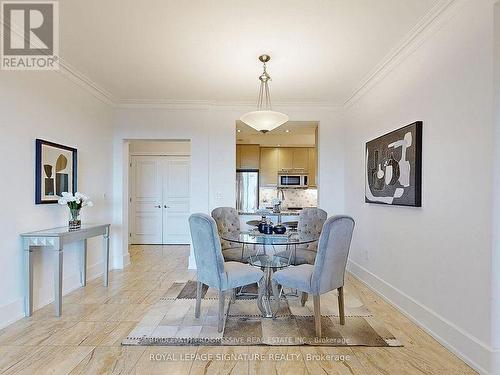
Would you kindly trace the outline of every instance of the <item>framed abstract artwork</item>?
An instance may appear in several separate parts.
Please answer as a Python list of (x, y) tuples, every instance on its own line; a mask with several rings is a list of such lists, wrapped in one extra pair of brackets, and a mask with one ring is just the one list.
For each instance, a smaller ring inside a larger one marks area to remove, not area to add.
[(74, 194), (77, 190), (77, 149), (47, 141), (36, 138), (35, 195), (35, 204), (46, 204), (57, 203), (63, 192), (69, 192)]
[(422, 161), (422, 122), (418, 121), (370, 141), (366, 143), (365, 156), (365, 202), (379, 204), (421, 207)]

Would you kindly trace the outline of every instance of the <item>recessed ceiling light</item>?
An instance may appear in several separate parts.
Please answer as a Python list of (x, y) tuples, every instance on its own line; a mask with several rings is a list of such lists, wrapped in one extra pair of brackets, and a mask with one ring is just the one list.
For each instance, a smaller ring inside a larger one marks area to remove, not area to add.
[(288, 129), (286, 129), (285, 132), (288, 133), (291, 131)]
[(241, 131), (241, 129), (237, 129), (237, 132), (240, 133)]

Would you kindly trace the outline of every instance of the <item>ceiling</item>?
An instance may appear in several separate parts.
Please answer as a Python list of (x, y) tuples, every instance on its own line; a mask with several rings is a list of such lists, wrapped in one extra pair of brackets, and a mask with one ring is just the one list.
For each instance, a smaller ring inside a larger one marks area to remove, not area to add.
[[(289, 121), (284, 124), (264, 134), (267, 135), (314, 135), (318, 126), (318, 122), (299, 121)], [(237, 120), (236, 123), (237, 135), (242, 137), (252, 135), (261, 135), (262, 133), (251, 127), (247, 125), (240, 120)]]
[(277, 128), (264, 134), (252, 128), (239, 120), (236, 123), (236, 144), (258, 144), (264, 147), (288, 147), (292, 146), (297, 147), (315, 147), (317, 143), (317, 134), (318, 122), (296, 121), (289, 121)]
[(327, 102), (333, 104), (343, 104), (369, 73), (392, 51), (401, 44), (416, 25), (439, 0), (232, 0), (194, 0), (190, 1), (168, 0), (65, 0), (60, 2), (61, 55), (68, 63), (119, 100), (205, 100), (225, 102), (256, 101), (261, 64), (256, 58), (263, 53), (270, 54), (272, 58), (267, 68), (272, 77), (271, 90), (273, 102)]

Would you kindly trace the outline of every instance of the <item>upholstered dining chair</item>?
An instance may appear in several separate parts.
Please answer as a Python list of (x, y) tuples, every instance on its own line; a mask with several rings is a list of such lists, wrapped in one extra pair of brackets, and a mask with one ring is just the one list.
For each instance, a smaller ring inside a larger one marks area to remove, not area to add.
[(258, 283), (260, 288), (262, 284), (263, 272), (260, 270), (247, 264), (232, 261), (224, 262), (221, 248), (221, 244), (215, 220), (207, 214), (197, 213), (190, 216), (189, 221), (191, 235), (197, 270), (197, 291), (195, 313), (196, 319), (200, 316), (202, 288), (204, 284), (219, 291), (218, 331), (222, 332), (224, 320), (225, 293), (249, 284)]
[[(233, 234), (236, 236), (240, 233), (240, 222), (238, 213), (235, 208), (229, 207), (217, 207), (211, 213), (212, 218), (216, 221), (219, 236), (221, 237)], [(242, 244), (228, 241), (221, 239), (222, 253), (225, 261), (237, 261), (244, 262), (245, 260), (244, 248)]]
[[(311, 236), (315, 236), (319, 238), (324, 224), (327, 219), (327, 212), (319, 208), (304, 208), (299, 214), (297, 232), (298, 230), (299, 235)], [(291, 262), (293, 265), (308, 264), (314, 264), (317, 252), (318, 242), (313, 242), (313, 243), (297, 245), (297, 247), (290, 247), (288, 250), (277, 253), (282, 256), (289, 257), (291, 251)]]
[(295, 266), (290, 266), (282, 270), (275, 272), (273, 276), (273, 288), (277, 289), (277, 284), (287, 287), (306, 293), (313, 294), (313, 299), (316, 336), (321, 337), (321, 326), (320, 295), (335, 289), (338, 289), (338, 298), (340, 322), (341, 326), (345, 324), (344, 298), (343, 289), (345, 272), (350, 245), (355, 224), (354, 219), (348, 216), (334, 216), (326, 220), (319, 240), (317, 253), (314, 265), (306, 264)]

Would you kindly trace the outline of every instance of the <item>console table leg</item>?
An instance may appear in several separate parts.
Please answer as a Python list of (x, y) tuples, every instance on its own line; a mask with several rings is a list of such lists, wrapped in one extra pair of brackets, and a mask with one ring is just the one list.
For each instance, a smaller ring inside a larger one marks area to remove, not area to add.
[(104, 272), (103, 276), (104, 284), (107, 287), (109, 284), (109, 229), (108, 229), (103, 237), (103, 254)]
[(25, 316), (32, 316), (33, 312), (33, 252), (29, 249), (24, 252), (25, 262)]
[(55, 308), (56, 316), (61, 316), (62, 312), (62, 287), (63, 265), (63, 251), (55, 251), (54, 264), (54, 281), (55, 303)]
[(83, 248), (81, 253), (80, 266), (80, 279), (82, 287), (86, 287), (87, 275), (87, 241), (85, 238), (83, 241)]

